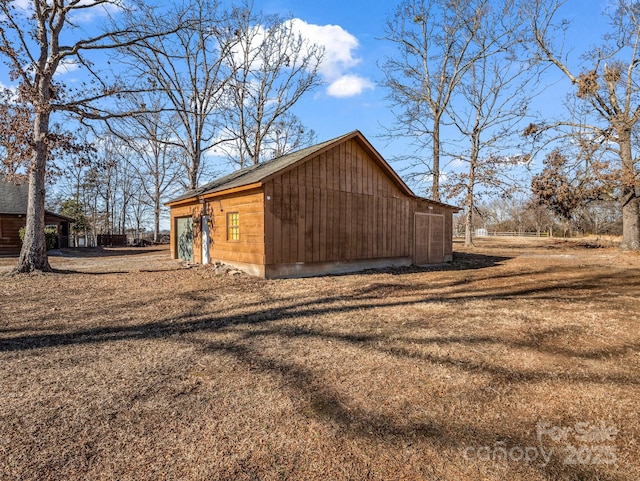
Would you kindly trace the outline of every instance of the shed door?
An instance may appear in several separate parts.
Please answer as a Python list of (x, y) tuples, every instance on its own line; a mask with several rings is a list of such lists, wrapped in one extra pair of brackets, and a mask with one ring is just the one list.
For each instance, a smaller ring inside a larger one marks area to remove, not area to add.
[(415, 265), (442, 263), (444, 262), (444, 215), (415, 213), (415, 220), (414, 260)]
[(191, 217), (181, 217), (176, 219), (177, 248), (178, 258), (187, 261), (193, 261), (193, 222)]

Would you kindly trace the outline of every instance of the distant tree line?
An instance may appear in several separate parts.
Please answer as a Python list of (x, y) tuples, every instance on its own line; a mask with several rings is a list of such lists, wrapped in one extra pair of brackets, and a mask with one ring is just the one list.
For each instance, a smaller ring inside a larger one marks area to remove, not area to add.
[[(498, 198), (481, 202), (475, 208), (472, 229), (475, 237), (482, 228), (490, 234), (497, 232), (502, 233), (527, 234), (539, 236), (570, 237), (593, 235), (597, 236), (606, 235), (619, 236), (622, 232), (622, 219), (619, 206), (616, 202), (604, 201), (596, 201), (580, 206), (571, 212), (570, 216), (560, 215), (550, 208), (542, 204), (534, 197), (513, 197), (508, 199)], [(466, 229), (466, 217), (464, 212), (454, 216), (454, 235), (458, 237), (464, 237)]]

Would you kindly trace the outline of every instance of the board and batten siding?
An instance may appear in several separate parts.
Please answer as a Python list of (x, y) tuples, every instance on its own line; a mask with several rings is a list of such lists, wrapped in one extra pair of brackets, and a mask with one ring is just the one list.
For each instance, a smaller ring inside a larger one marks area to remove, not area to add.
[[(201, 203), (197, 202), (171, 207), (171, 221), (173, 227), (178, 217), (192, 217), (200, 220), (207, 215), (209, 219), (210, 245), (209, 256), (211, 262), (221, 261), (241, 266), (259, 275), (265, 260), (264, 211), (264, 197), (262, 189), (253, 190), (215, 196), (206, 196)], [(227, 240), (227, 213), (239, 213), (239, 241)], [(196, 224), (193, 230), (194, 235), (193, 246), (193, 262), (202, 263), (202, 238), (200, 225)], [(177, 258), (175, 231), (175, 226), (171, 231), (171, 253), (173, 259)]]
[(275, 176), (264, 184), (265, 204), (265, 223), (266, 265), (281, 264), (336, 262), (347, 262), (368, 259), (411, 258), (413, 250), (413, 223), (411, 219), (415, 205), (414, 200), (402, 192), (356, 140), (349, 140)]
[(416, 202), (415, 213), (420, 214), (420, 213), (434, 215), (439, 215), (443, 216), (444, 226), (443, 240), (444, 246), (444, 261), (452, 261), (453, 252), (452, 233), (453, 229), (452, 214), (453, 211), (451, 207), (446, 206), (424, 199), (417, 199)]

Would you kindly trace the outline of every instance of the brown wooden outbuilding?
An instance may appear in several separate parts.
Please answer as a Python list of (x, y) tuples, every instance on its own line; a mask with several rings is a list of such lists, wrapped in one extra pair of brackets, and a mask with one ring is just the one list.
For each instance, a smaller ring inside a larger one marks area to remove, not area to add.
[[(0, 175), (0, 255), (14, 256), (19, 254), (22, 246), (22, 242), (19, 235), (20, 229), (26, 225), (26, 217), (28, 197), (28, 183), (16, 184), (8, 181)], [(45, 226), (56, 227), (56, 248), (68, 247), (69, 228), (74, 219), (47, 211), (45, 211)]]
[(355, 131), (338, 138), (238, 171), (191, 191), (169, 202), (171, 217), (171, 258), (203, 263), (219, 261), (235, 266), (253, 275), (269, 278), (307, 276), (355, 271), (372, 268), (443, 263), (452, 260), (452, 215), (459, 208), (416, 196), (359, 131)]

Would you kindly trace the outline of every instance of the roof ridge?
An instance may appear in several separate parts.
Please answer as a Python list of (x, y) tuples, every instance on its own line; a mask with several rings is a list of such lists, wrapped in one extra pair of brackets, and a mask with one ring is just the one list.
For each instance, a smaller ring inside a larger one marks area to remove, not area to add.
[[(331, 144), (353, 135), (358, 134), (362, 135), (357, 129), (342, 135), (280, 156), (275, 158), (234, 171), (222, 177), (217, 178), (210, 182), (194, 189), (190, 189), (179, 196), (168, 202), (171, 203), (195, 197), (210, 192), (224, 184), (226, 188), (239, 187), (260, 181), (272, 174), (310, 155), (314, 152), (322, 149)], [(234, 182), (255, 172), (259, 173), (265, 170), (264, 175), (258, 175), (236, 185), (228, 185)]]

